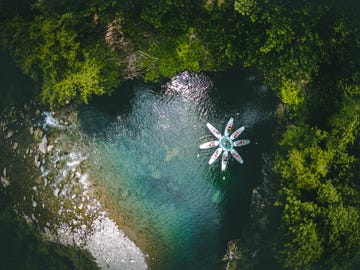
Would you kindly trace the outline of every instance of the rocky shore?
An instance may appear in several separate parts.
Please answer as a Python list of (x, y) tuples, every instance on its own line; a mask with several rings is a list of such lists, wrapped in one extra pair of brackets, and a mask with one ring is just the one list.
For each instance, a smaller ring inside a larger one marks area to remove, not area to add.
[(232, 240), (228, 243), (228, 247), (226, 253), (223, 258), (224, 266), (225, 270), (234, 270), (239, 269), (244, 270), (259, 269), (263, 269), (267, 268), (267, 263), (271, 260), (270, 264), (274, 264), (269, 254), (272, 248), (269, 244), (269, 240), (273, 237), (276, 229), (271, 219), (276, 215), (274, 204), (275, 200), (275, 174), (273, 170), (273, 162), (272, 155), (263, 153), (262, 158), (263, 163), (261, 172), (262, 176), (262, 183), (252, 190), (252, 197), (250, 205), (250, 209), (251, 221), (248, 226), (243, 232), (241, 238)]
[(95, 195), (96, 189), (89, 179), (90, 169), (83, 165), (89, 154), (89, 149), (79, 147), (82, 143), (76, 132), (76, 125), (78, 125), (77, 113), (75, 108), (69, 108), (51, 112), (43, 111), (39, 105), (33, 102), (19, 107), (12, 107), (6, 108), (0, 117), (0, 127), (1, 131), (0, 142), (2, 152), (0, 159), (1, 189), (6, 190), (13, 198), (15, 212), (28, 222), (36, 225), (50, 240), (85, 248), (94, 256), (99, 267), (103, 269), (147, 269), (145, 256), (135, 244), (119, 229), (118, 224), (111, 218), (102, 201)]

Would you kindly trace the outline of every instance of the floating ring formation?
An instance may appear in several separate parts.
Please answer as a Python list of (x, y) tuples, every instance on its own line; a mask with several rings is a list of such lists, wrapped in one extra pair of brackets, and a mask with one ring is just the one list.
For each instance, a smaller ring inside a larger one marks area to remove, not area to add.
[(215, 162), (222, 153), (221, 164), (221, 170), (225, 172), (229, 159), (229, 152), (235, 160), (242, 164), (245, 163), (241, 157), (238, 152), (233, 147), (241, 147), (246, 145), (250, 143), (250, 140), (244, 139), (239, 140), (235, 141), (234, 140), (241, 135), (241, 134), (245, 129), (244, 125), (236, 130), (230, 135), (231, 130), (232, 131), (234, 119), (231, 117), (228, 122), (223, 135), (212, 125), (209, 123), (206, 124), (211, 133), (215, 136), (218, 140), (209, 141), (200, 145), (200, 149), (208, 149), (219, 146), (212, 155), (209, 160), (210, 165)]

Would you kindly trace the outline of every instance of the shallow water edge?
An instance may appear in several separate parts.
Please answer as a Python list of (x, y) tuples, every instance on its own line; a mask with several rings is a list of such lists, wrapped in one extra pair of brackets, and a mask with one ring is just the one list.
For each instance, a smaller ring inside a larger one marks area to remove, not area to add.
[(103, 269), (147, 269), (146, 256), (125, 234), (107, 211), (103, 201), (104, 197), (98, 196), (99, 193), (96, 188), (89, 180), (89, 174), (83, 163), (87, 158), (86, 154), (78, 152), (73, 142), (76, 135), (72, 132), (73, 125), (76, 125), (76, 108), (51, 113), (43, 111), (36, 104), (26, 104), (20, 108), (6, 108), (1, 117), (1, 135), (2, 154), (0, 160), (2, 171), (1, 182), (2, 188), (12, 196), (14, 204), (13, 209), (29, 223), (35, 224), (49, 239), (65, 244), (75, 245), (89, 250), (95, 258), (98, 265)]

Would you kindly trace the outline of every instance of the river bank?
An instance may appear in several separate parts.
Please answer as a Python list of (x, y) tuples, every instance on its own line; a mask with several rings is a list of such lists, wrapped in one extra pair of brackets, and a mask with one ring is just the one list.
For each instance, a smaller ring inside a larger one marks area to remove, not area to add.
[(6, 108), (1, 115), (1, 142), (2, 154), (0, 159), (2, 188), (10, 194), (13, 200), (13, 207), (15, 212), (29, 223), (36, 225), (50, 240), (65, 244), (75, 245), (87, 249), (94, 256), (99, 267), (103, 269), (146, 269), (145, 256), (135, 244), (119, 229), (117, 217), (113, 218), (104, 205), (106, 199), (89, 180), (89, 169), (82, 164), (87, 157), (86, 151), (82, 152), (76, 147), (82, 143), (76, 140), (76, 133), (73, 128), (77, 123), (77, 114), (74, 108), (69, 108), (59, 111), (47, 112), (42, 110), (38, 104), (32, 102), (19, 107)]

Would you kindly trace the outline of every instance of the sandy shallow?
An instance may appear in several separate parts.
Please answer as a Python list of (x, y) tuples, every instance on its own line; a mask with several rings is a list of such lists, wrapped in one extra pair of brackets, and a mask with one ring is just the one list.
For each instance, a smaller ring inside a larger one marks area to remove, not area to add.
[(2, 140), (6, 143), (11, 153), (11, 157), (2, 162), (1, 185), (13, 193), (15, 202), (14, 210), (29, 222), (37, 225), (49, 239), (65, 244), (76, 245), (90, 251), (101, 269), (147, 269), (146, 256), (139, 248), (119, 227), (119, 221), (115, 222), (105, 207), (106, 202), (100, 201), (108, 196), (98, 196), (105, 189), (98, 189), (91, 181), (91, 168), (85, 167), (86, 160), (89, 156), (91, 145), (84, 143), (76, 130), (76, 112), (42, 112), (38, 109), (32, 110), (30, 105), (24, 110), (13, 108), (6, 111), (1, 117)]

